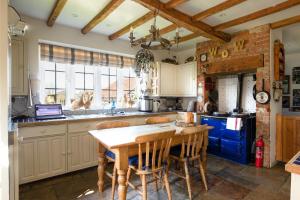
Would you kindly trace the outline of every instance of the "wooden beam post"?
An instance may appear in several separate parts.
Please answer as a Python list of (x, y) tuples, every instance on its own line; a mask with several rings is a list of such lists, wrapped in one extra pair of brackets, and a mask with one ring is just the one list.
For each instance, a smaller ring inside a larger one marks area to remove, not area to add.
[(220, 24), (215, 26), (214, 29), (217, 30), (223, 30), (227, 28), (231, 27), (248, 22), (274, 13), (287, 9), (300, 4), (300, 0), (290, 0), (283, 2), (271, 7), (266, 8), (252, 13), (236, 19)]
[(299, 15), (285, 19), (275, 22), (271, 23), (270, 26), (272, 29), (276, 29), (279, 28), (293, 24), (298, 23), (300, 22), (300, 15)]
[(67, 1), (68, 0), (57, 0), (54, 7), (51, 12), (50, 16), (49, 16), (47, 21), (47, 25), (51, 27), (53, 26), (57, 18), (61, 12), (65, 5)]
[(186, 2), (190, 0), (170, 0), (170, 1), (166, 3), (166, 7), (167, 9), (174, 8), (177, 6)]
[(102, 10), (80, 31), (84, 34), (85, 34), (92, 30), (93, 28), (101, 22), (111, 13), (120, 5), (125, 1), (123, 0), (110, 0), (112, 1), (108, 3), (103, 10)]
[(164, 18), (176, 24), (181, 27), (183, 27), (195, 33), (199, 33), (200, 35), (211, 39), (224, 41), (227, 42), (231, 40), (231, 36), (228, 34), (221, 32), (216, 31), (210, 26), (209, 25), (199, 21), (200, 22), (194, 22), (191, 18), (191, 17), (177, 10), (173, 9), (168, 9), (166, 8), (166, 4), (159, 2), (161, 1), (153, 0), (133, 0), (138, 3), (153, 11), (158, 10), (159, 10), (159, 15)]
[(141, 25), (154, 18), (154, 13), (150, 11), (151, 12), (149, 12), (136, 20), (114, 33), (109, 36), (109, 39), (112, 40), (116, 39), (130, 31), (131, 27), (134, 28), (136, 28)]
[(247, 0), (228, 0), (226, 1), (221, 3), (208, 9), (201, 12), (193, 16), (192, 19), (195, 21), (199, 21), (208, 17), (212, 15), (222, 11), (246, 1)]

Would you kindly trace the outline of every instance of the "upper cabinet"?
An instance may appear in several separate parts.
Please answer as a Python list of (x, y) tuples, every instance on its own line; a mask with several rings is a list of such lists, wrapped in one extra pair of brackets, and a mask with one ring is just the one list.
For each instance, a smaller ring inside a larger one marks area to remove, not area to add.
[(11, 89), (12, 95), (26, 95), (28, 94), (27, 75), (28, 77), (27, 68), (25, 67), (24, 58), (24, 42), (23, 38), (15, 37), (11, 39)]
[(197, 72), (196, 63), (194, 62), (178, 65), (169, 64), (165, 63), (160, 63), (156, 68), (160, 68), (159, 79), (160, 80), (155, 82), (154, 87), (159, 88), (160, 88), (159, 92), (154, 94), (153, 96), (161, 96), (184, 97), (193, 97), (197, 96), (197, 90), (196, 88), (197, 84), (196, 80)]

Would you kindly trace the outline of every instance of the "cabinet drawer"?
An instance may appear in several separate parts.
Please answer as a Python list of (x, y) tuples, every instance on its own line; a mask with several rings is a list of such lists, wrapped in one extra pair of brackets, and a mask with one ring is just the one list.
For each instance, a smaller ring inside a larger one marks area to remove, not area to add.
[(47, 136), (63, 134), (67, 133), (66, 132), (66, 125), (64, 124), (60, 125), (54, 125), (44, 126), (28, 127), (20, 128), (19, 132), (21, 137), (26, 138), (36, 137)]
[(96, 128), (96, 124), (100, 122), (100, 121), (101, 120), (97, 121), (81, 122), (69, 123), (68, 128), (68, 132), (71, 133), (86, 132), (91, 130), (95, 130)]
[(217, 153), (220, 152), (220, 139), (215, 137), (210, 137), (209, 135), (208, 139), (209, 143), (208, 144), (208, 151), (213, 153)]
[(239, 142), (231, 140), (223, 139), (221, 139), (221, 153), (228, 156), (232, 158), (238, 158), (242, 156), (242, 144)]

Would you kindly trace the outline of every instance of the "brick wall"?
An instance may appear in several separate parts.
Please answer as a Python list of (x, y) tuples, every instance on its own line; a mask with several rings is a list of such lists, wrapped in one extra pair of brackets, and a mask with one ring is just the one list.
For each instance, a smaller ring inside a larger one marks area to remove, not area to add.
[[(268, 25), (264, 25), (245, 31), (234, 34), (230, 43), (223, 43), (216, 41), (208, 41), (202, 42), (197, 44), (197, 48), (196, 52), (198, 57), (202, 53), (208, 53), (208, 59), (207, 63), (215, 62), (219, 62), (223, 60), (235, 58), (240, 58), (244, 57), (257, 55), (262, 54), (264, 55), (264, 67), (258, 68), (256, 73), (257, 77), (256, 86), (257, 90), (260, 91), (262, 87), (262, 79), (265, 79), (265, 90), (270, 92), (270, 29)], [(265, 143), (264, 160), (264, 167), (270, 167), (270, 104), (263, 105), (256, 103), (256, 125), (257, 131), (256, 136), (263, 135)], [(199, 98), (198, 106), (201, 107), (207, 99), (207, 87), (205, 87), (205, 80), (207, 76), (201, 74), (200, 67), (203, 63), (198, 62), (198, 94)], [(239, 51), (234, 50), (234, 42), (239, 40), (245, 40), (244, 48)], [(218, 52), (217, 56), (213, 57), (209, 55), (209, 49), (218, 46)], [(224, 49), (228, 49), (229, 55), (227, 58), (222, 58), (221, 53)]]

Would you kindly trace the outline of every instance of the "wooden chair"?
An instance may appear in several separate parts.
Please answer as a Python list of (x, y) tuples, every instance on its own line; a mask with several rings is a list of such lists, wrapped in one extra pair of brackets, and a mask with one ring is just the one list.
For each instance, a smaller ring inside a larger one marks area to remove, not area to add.
[[(126, 127), (130, 125), (130, 123), (126, 121), (105, 121), (97, 124), (96, 127), (98, 130), (103, 129), (115, 128)], [(114, 163), (113, 172), (114, 173), (111, 173), (107, 171), (105, 171), (105, 174), (112, 179), (112, 189), (111, 196), (113, 200), (114, 198), (114, 194), (116, 186), (117, 176), (117, 169), (115, 164)], [(114, 153), (110, 151), (106, 151), (105, 156), (109, 162), (115, 162), (115, 157)]]
[[(137, 175), (139, 175), (142, 183), (139, 185), (128, 184), (132, 187), (137, 190), (142, 194), (143, 200), (147, 200), (147, 183), (155, 182), (156, 191), (158, 187), (156, 182), (161, 178), (163, 178), (164, 184), (166, 188), (169, 200), (172, 200), (170, 186), (168, 180), (168, 158), (172, 141), (172, 137), (173, 137), (176, 131), (171, 131), (157, 134), (153, 134), (142, 136), (136, 137), (136, 143), (138, 143), (138, 161), (137, 166), (131, 165), (128, 172), (127, 177), (127, 183), (129, 183), (130, 175), (130, 171), (131, 169), (135, 171)], [(147, 182), (147, 177), (152, 174), (153, 179), (148, 181)], [(139, 187), (142, 187), (142, 191), (139, 190)]]
[(167, 117), (162, 117), (159, 116), (155, 117), (150, 117), (145, 120), (146, 124), (151, 124), (166, 123), (171, 122), (171, 119)]
[(182, 141), (182, 144), (171, 148), (170, 153), (170, 159), (179, 162), (180, 166), (182, 166), (183, 164), (184, 170), (184, 174), (180, 173), (176, 170), (177, 171), (169, 171), (176, 175), (186, 180), (188, 190), (189, 198), (190, 199), (192, 199), (192, 194), (191, 187), (189, 170), (190, 166), (195, 167), (195, 165), (191, 165), (191, 164), (195, 164), (195, 161), (198, 161), (199, 165), (199, 169), (202, 179), (203, 183), (205, 187), (206, 191), (208, 190), (205, 173), (201, 159), (201, 155), (200, 153), (203, 147), (204, 143), (204, 131), (200, 130), (200, 131), (196, 133), (191, 133), (185, 132), (181, 133), (185, 135), (185, 136)]

